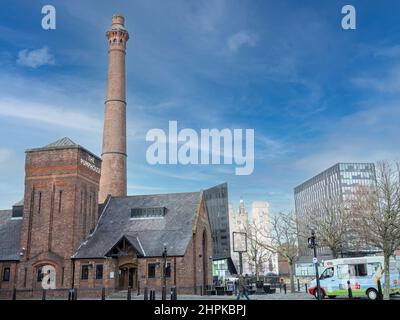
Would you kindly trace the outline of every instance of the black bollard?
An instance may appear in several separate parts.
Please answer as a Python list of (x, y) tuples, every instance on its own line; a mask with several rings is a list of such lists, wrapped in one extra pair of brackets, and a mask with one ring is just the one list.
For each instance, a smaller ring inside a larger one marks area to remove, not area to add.
[(176, 286), (172, 286), (171, 289), (171, 300), (177, 300), (177, 293)]
[(46, 300), (46, 290), (43, 289), (42, 292), (42, 300)]
[(13, 288), (12, 299), (12, 300), (16, 300), (16, 295), (17, 291), (16, 288)]
[(140, 279), (137, 283), (137, 296), (139, 296), (141, 291), (140, 284)]
[(347, 281), (348, 287), (348, 295), (349, 299), (352, 299), (353, 295), (352, 296), (352, 291), (350, 283), (350, 280)]
[(128, 286), (127, 295), (127, 300), (131, 300), (131, 288), (132, 287)]
[(308, 293), (308, 286), (306, 282), (305, 285), (305, 292)]
[(300, 282), (298, 278), (297, 280), (298, 292), (300, 292)]
[(379, 280), (377, 280), (378, 295), (378, 299), (381, 300), (383, 300), (383, 294), (382, 290), (381, 281)]
[(148, 289), (147, 285), (144, 289), (144, 300), (149, 300), (148, 293)]
[(283, 284), (284, 290), (284, 294), (287, 294), (287, 288), (286, 283)]
[(101, 300), (105, 300), (105, 289), (103, 286), (101, 296)]
[(161, 299), (164, 300), (166, 300), (166, 286), (162, 286), (162, 295)]

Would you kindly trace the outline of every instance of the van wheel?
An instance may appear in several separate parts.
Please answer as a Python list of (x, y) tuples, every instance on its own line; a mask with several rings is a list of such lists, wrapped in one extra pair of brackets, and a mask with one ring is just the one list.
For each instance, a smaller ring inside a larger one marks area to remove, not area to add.
[(374, 289), (368, 289), (367, 291), (367, 295), (370, 300), (377, 300), (378, 298), (378, 292)]

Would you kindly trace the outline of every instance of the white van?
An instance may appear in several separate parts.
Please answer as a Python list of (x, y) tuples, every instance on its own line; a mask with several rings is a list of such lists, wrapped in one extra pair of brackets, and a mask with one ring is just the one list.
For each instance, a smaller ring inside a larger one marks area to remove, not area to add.
[[(378, 292), (377, 279), (381, 281), (382, 291), (385, 286), (383, 269), (384, 265), (384, 260), (383, 256), (366, 256), (368, 257), (348, 258), (335, 259), (325, 261), (323, 265), (325, 268), (320, 277), (320, 284), (323, 295), (332, 298), (339, 296), (348, 296), (348, 281), (349, 281), (353, 296), (366, 296), (372, 300), (378, 299)], [(391, 257), (390, 264), (390, 294), (400, 293), (400, 261)], [(315, 279), (310, 282), (309, 293), (317, 297), (316, 283)]]

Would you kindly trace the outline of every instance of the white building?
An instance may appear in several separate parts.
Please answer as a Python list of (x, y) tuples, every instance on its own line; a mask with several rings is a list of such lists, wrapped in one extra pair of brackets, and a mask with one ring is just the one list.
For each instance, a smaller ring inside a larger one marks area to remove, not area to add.
[[(231, 257), (238, 271), (240, 270), (239, 253), (234, 252), (232, 236), (234, 232), (238, 232), (253, 233), (253, 237), (257, 237), (258, 241), (262, 243), (268, 243), (268, 235), (270, 231), (269, 210), (269, 206), (267, 202), (263, 201), (257, 201), (252, 203), (252, 207), (251, 216), (247, 213), (243, 199), (242, 201), (241, 199), (238, 210), (231, 204), (229, 206), (229, 218), (231, 237)], [(247, 252), (242, 253), (243, 274), (254, 275), (256, 274), (256, 265), (259, 266), (259, 275), (262, 276), (269, 272), (278, 273), (278, 260), (277, 255), (266, 250), (248, 238), (247, 241)], [(236, 243), (236, 247), (239, 245), (244, 248), (244, 243)], [(258, 260), (257, 264), (255, 263), (254, 259)], [(238, 237), (234, 240), (237, 241)]]

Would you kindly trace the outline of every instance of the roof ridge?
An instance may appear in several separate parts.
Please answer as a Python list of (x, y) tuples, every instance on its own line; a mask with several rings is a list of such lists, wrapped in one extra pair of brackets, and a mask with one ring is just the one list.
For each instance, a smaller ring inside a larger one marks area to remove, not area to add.
[(189, 192), (172, 192), (174, 193), (168, 192), (163, 193), (147, 194), (130, 195), (122, 196), (112, 196), (110, 197), (114, 199), (125, 198), (139, 197), (148, 196), (156, 196), (167, 195), (171, 195), (184, 194), (199, 193), (202, 191), (193, 191)]
[(62, 138), (57, 140), (49, 144), (44, 146), (43, 148), (61, 147), (72, 146), (78, 146), (78, 144), (77, 144), (68, 137), (64, 137)]

